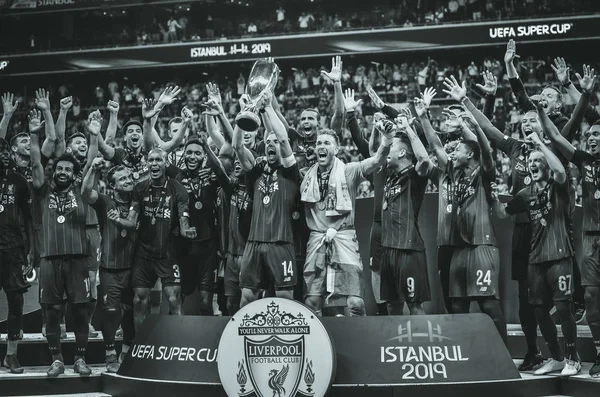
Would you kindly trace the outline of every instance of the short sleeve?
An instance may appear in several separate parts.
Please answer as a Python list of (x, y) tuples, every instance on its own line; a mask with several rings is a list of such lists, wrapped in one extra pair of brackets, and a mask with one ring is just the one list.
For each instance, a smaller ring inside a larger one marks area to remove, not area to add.
[(100, 216), (104, 216), (107, 212), (107, 207), (108, 197), (104, 194), (98, 193), (98, 197), (95, 203), (89, 205), (96, 211), (96, 213), (100, 218)]
[(352, 163), (346, 164), (346, 175), (349, 180), (347, 182), (350, 184), (354, 184), (354, 186), (358, 186), (365, 178), (364, 170), (361, 162)]
[(590, 154), (586, 152), (579, 150), (575, 150), (573, 157), (570, 162), (574, 164), (579, 168), (581, 169), (586, 163), (590, 163), (594, 161), (594, 157)]
[(508, 136), (504, 136), (502, 140), (497, 144), (499, 150), (503, 152), (512, 160), (517, 156), (520, 149), (523, 143), (513, 138)]

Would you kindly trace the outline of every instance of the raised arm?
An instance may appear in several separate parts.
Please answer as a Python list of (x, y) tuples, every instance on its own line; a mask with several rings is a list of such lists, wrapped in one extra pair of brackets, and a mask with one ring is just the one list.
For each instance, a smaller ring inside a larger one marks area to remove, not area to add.
[(81, 191), (84, 202), (91, 205), (95, 203), (98, 199), (98, 192), (94, 189), (96, 177), (98, 172), (102, 169), (104, 162), (103, 158), (95, 158), (90, 167), (88, 167), (84, 175), (81, 187)]
[(234, 129), (233, 135), (232, 146), (240, 162), (242, 169), (247, 172), (251, 170), (255, 166), (256, 162), (250, 150), (245, 147), (243, 141), (243, 132), (237, 125)]
[(577, 78), (583, 91), (579, 96), (576, 106), (568, 122), (564, 126), (560, 133), (568, 140), (572, 140), (575, 136), (586, 114), (589, 105), (591, 94), (594, 88), (596, 78), (594, 69), (589, 66), (583, 65), (584, 73), (583, 77), (579, 73), (575, 73)]
[(263, 101), (264, 109), (263, 119), (265, 123), (265, 131), (272, 131), (276, 135), (281, 147), (281, 155), (282, 159), (287, 159), (294, 156), (293, 150), (292, 150), (288, 134), (284, 125), (277, 116), (271, 104), (271, 92), (267, 92)]
[(231, 124), (225, 114), (222, 102), (220, 91), (217, 85), (212, 83), (208, 83), (206, 87), (208, 94), (209, 102), (214, 115), (218, 120), (222, 127), (223, 133), (222, 135), (227, 142), (231, 142), (233, 134), (233, 128)]
[(359, 152), (365, 159), (370, 157), (371, 155), (369, 151), (369, 142), (363, 137), (355, 113), (355, 109), (362, 103), (362, 99), (357, 101), (354, 99), (355, 93), (353, 89), (347, 89), (343, 97), (343, 103), (346, 114), (346, 122), (354, 143), (357, 147)]
[(158, 146), (166, 152), (169, 153), (178, 148), (182, 143), (185, 137), (186, 133), (190, 128), (191, 124), (193, 120), (193, 113), (191, 109), (184, 107), (181, 112), (181, 116), (184, 122), (174, 128), (177, 128), (172, 137), (169, 141), (164, 143)]
[(378, 149), (374, 156), (363, 160), (360, 163), (362, 170), (364, 176), (368, 176), (376, 170), (381, 166), (385, 164), (390, 151), (391, 146), (393, 142), (393, 136), (395, 131), (395, 127), (394, 129), (389, 129), (385, 131), (382, 131), (382, 139), (381, 144)]
[(428, 115), (428, 107), (426, 102), (420, 98), (415, 98), (414, 100), (415, 110), (422, 124), (426, 138), (430, 148), (435, 152), (439, 167), (445, 169), (448, 162), (448, 156), (436, 132), (431, 125)]
[(87, 160), (83, 170), (84, 176), (98, 156), (99, 150), (99, 138), (102, 125), (102, 119), (100, 113), (98, 112), (99, 117), (91, 119), (88, 123), (87, 128), (89, 135), (89, 146), (87, 156)]
[[(272, 105), (277, 115), (280, 120), (284, 125), (289, 135), (290, 133), (290, 126), (284, 116), (281, 112), (281, 108), (276, 97), (276, 95), (272, 95)], [(289, 136), (291, 137), (289, 138), (293, 140), (293, 137)]]
[(71, 96), (60, 99), (60, 109), (58, 117), (56, 121), (55, 128), (56, 140), (54, 148), (54, 156), (58, 158), (65, 152), (66, 148), (66, 120), (69, 110), (73, 104), (73, 100)]
[[(202, 114), (205, 115), (206, 127), (208, 133), (211, 138), (219, 150), (227, 141), (227, 139), (221, 132), (215, 119), (216, 110), (207, 109)], [(206, 105), (210, 107), (215, 102), (209, 101), (210, 102)]]
[(321, 73), (327, 80), (333, 84), (334, 88), (334, 112), (331, 121), (330, 128), (335, 131), (339, 135), (341, 136), (345, 112), (344, 109), (344, 97), (341, 84), (342, 70), (342, 65), (341, 56), (332, 57), (332, 65), (331, 72), (321, 71)]
[(35, 94), (35, 103), (37, 108), (42, 112), (45, 123), (45, 139), (41, 147), (41, 154), (48, 158), (52, 157), (55, 150), (56, 136), (53, 118), (51, 111), (49, 97), (49, 93), (44, 89), (38, 89)]
[(542, 104), (538, 102), (536, 105), (538, 109), (538, 116), (540, 120), (541, 125), (545, 135), (551, 140), (554, 146), (566, 159), (571, 160), (575, 152), (575, 148), (571, 144), (563, 135), (561, 135), (558, 129), (545, 112)]
[[(472, 123), (476, 131), (477, 141), (480, 147), (481, 153), (481, 162), (483, 170), (487, 172), (491, 172), (495, 171), (495, 165), (493, 153), (490, 143), (487, 137), (480, 126), (473, 118)], [(473, 117), (471, 114), (468, 114), (472, 117)]]
[(231, 186), (232, 182), (227, 174), (221, 161), (210, 148), (204, 136), (200, 136), (200, 141), (204, 151), (207, 157), (207, 163), (211, 169), (216, 175), (220, 185), (229, 196), (232, 192)]
[(32, 110), (28, 116), (28, 120), (31, 143), (30, 148), (31, 164), (32, 168), (33, 186), (35, 189), (39, 189), (45, 182), (45, 178), (44, 167), (42, 166), (39, 135), (43, 126), (42, 116), (40, 110)]
[(371, 100), (373, 106), (379, 110), (388, 117), (393, 120), (398, 117), (399, 113), (396, 109), (386, 104), (376, 93), (371, 86), (367, 86), (367, 92)]
[(419, 176), (428, 176), (433, 165), (426, 149), (421, 140), (418, 136), (405, 117), (399, 117), (396, 121), (401, 131), (404, 131), (410, 140), (411, 145), (416, 161), (415, 170)]
[(490, 119), (493, 117), (497, 88), (497, 78), (490, 71), (486, 70), (482, 74), (484, 81), (484, 85), (476, 84), (476, 87), (483, 91), (485, 95), (484, 100), (484, 108), (483, 113), (486, 118)]
[(108, 101), (107, 107), (109, 111), (109, 120), (108, 125), (106, 131), (106, 142), (110, 143), (115, 140), (118, 126), (118, 117), (119, 105), (117, 102), (110, 100), (112, 101)]
[(514, 60), (520, 56), (516, 54), (516, 44), (512, 38), (508, 43), (504, 58), (505, 63), (510, 84), (513, 92), (518, 102), (519, 109), (523, 112), (536, 109), (531, 102), (526, 92), (523, 84), (519, 77), (516, 69), (514, 65)]
[(2, 95), (3, 115), (0, 121), (0, 138), (6, 139), (9, 124), (11, 119), (19, 104), (18, 101), (14, 101), (14, 95), (10, 93), (6, 93)]

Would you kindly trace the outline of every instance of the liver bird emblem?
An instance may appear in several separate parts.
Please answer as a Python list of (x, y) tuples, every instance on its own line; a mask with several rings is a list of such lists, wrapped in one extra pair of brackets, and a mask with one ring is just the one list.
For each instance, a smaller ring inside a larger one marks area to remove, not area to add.
[(270, 377), (268, 383), (269, 387), (273, 390), (273, 397), (280, 397), (285, 396), (285, 389), (283, 386), (287, 377), (289, 370), (289, 364), (281, 368), (280, 372), (273, 368), (269, 373)]

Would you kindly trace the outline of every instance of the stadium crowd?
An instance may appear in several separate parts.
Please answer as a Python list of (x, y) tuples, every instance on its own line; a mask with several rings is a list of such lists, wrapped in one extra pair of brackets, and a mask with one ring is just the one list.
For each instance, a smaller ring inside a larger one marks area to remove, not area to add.
[[(265, 295), (300, 300), (320, 316), (329, 297), (344, 299), (350, 316), (365, 316), (363, 267), (354, 224), (355, 199), (373, 189), (374, 209), (370, 243), (370, 265), (379, 314), (401, 315), (406, 306), (411, 315), (425, 314), (423, 303), (431, 299), (425, 247), (417, 222), (424, 194), (438, 186), (438, 268), (448, 313), (469, 313), (472, 301), (493, 320), (499, 336), (506, 342), (508, 329), (498, 301), (500, 262), (492, 216), (514, 217), (511, 276), (519, 285), (519, 315), (528, 350), (518, 369), (540, 375), (560, 371), (563, 377), (581, 372), (575, 313), (584, 305), (597, 356), (589, 375), (600, 376), (600, 267), (598, 253), (600, 230), (600, 113), (597, 108), (595, 69), (589, 65), (570, 65), (562, 58), (541, 62), (530, 59), (517, 63), (516, 42), (509, 40), (502, 60), (488, 59), (457, 67), (435, 63), (394, 65), (374, 63), (343, 68), (341, 56), (332, 58), (330, 67), (296, 71), (264, 86), (253, 98), (248, 87), (280, 72), (272, 58), (254, 63), (263, 78), (248, 82), (244, 72), (233, 82), (189, 83), (181, 88), (168, 81), (142, 87), (112, 81), (81, 94), (82, 86), (37, 89), (33, 96), (5, 93), (2, 98), (3, 116), (0, 122), (0, 228), (1, 282), (8, 300), (8, 342), (4, 365), (15, 373), (23, 373), (17, 357), (24, 294), (30, 286), (24, 277), (39, 260), (40, 294), (45, 333), (53, 361), (46, 374), (53, 378), (65, 373), (60, 324), (68, 305), (75, 323), (75, 373), (90, 375), (85, 354), (100, 284), (107, 371), (116, 372), (121, 362), (114, 345), (117, 328), (122, 327), (124, 356), (150, 310), (150, 292), (159, 279), (171, 315), (182, 315), (182, 302), (198, 290), (201, 315), (214, 315), (213, 294), (217, 295), (221, 312), (231, 314)], [(578, 198), (583, 209), (583, 262), (576, 263), (573, 236), (573, 209)], [(546, 361), (538, 347), (538, 325), (551, 355)], [(550, 309), (555, 306), (565, 345), (560, 344)], [(511, 193), (508, 203), (498, 200), (501, 193)]]
[(318, 1), (311, 0), (273, 3), (265, 0), (225, 0), (217, 3), (200, 3), (163, 5), (78, 11), (64, 15), (54, 14), (60, 20), (62, 29), (56, 29), (46, 22), (49, 14), (11, 16), (10, 11), (1, 17), (0, 32), (5, 36), (10, 33), (11, 39), (6, 41), (4, 50), (8, 52), (41, 51), (153, 44), (185, 41), (228, 39), (269, 35), (294, 34), (373, 28), (406, 27), (435, 24), (489, 20), (505, 20), (549, 16), (581, 14), (600, 11), (600, 4), (593, 0), (435, 0), (377, 0), (370, 2), (368, 9), (360, 0), (342, 1)]

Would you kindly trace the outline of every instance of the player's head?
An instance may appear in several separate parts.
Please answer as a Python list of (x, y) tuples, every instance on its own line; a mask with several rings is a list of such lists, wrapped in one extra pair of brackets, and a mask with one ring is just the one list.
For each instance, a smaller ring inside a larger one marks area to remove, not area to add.
[(324, 129), (319, 131), (316, 142), (315, 150), (317, 157), (317, 161), (320, 167), (328, 168), (332, 164), (338, 153), (339, 149), (339, 142), (337, 134), (332, 130), (328, 129)]
[(258, 128), (257, 130), (251, 131), (243, 131), (242, 129), (243, 135), (243, 140), (244, 146), (248, 149), (252, 149), (255, 147), (256, 141), (256, 137), (258, 133)]
[(404, 167), (407, 161), (414, 162), (414, 153), (409, 139), (406, 135), (402, 134), (393, 139), (393, 141), (387, 160), (388, 168), (394, 171), (397, 171)]
[(596, 121), (585, 133), (586, 142), (587, 144), (589, 153), (595, 156), (600, 156), (600, 121)]
[(110, 186), (115, 192), (122, 193), (128, 193), (133, 190), (134, 184), (131, 171), (127, 168), (121, 165), (110, 168), (107, 174), (107, 180)]
[(458, 145), (454, 151), (449, 155), (454, 164), (454, 167), (458, 169), (464, 169), (474, 164), (472, 163), (478, 163), (480, 158), (480, 150), (479, 146), (477, 142), (472, 140), (462, 140)]
[(521, 118), (521, 131), (524, 137), (526, 137), (532, 133), (537, 133), (541, 140), (545, 140), (545, 138), (538, 113), (534, 110), (531, 110), (524, 113)]
[(10, 163), (10, 151), (8, 142), (3, 138), (0, 138), (0, 170), (6, 169), (9, 167)]
[(23, 157), (30, 158), (30, 153), (31, 143), (30, 136), (26, 133), (20, 133), (16, 135), (11, 139), (11, 150), (13, 154)]
[(542, 90), (541, 95), (543, 101), (542, 103), (546, 114), (550, 114), (554, 113), (559, 112), (563, 104), (562, 101), (562, 94), (559, 88), (552, 85), (548, 85)]
[(543, 153), (539, 150), (535, 150), (530, 153), (528, 160), (528, 168), (531, 175), (533, 181), (537, 182), (547, 180), (550, 178), (550, 170), (546, 159)]
[[(183, 118), (181, 117), (175, 117), (171, 119), (170, 119), (168, 123), (168, 136), (172, 138), (173, 136), (183, 128), (184, 128), (185, 123)], [(184, 139), (185, 137), (186, 139), (189, 134), (189, 129), (185, 134)]]
[(320, 115), (318, 109), (314, 108), (309, 108), (304, 110), (301, 114), (300, 121), (300, 129), (308, 136), (309, 136), (317, 132), (319, 123)]
[(274, 165), (279, 163), (281, 158), (281, 148), (279, 140), (274, 132), (265, 132), (265, 152), (267, 161), (270, 165)]
[(80, 166), (78, 161), (72, 154), (66, 153), (57, 159), (56, 159), (53, 165), (53, 179), (55, 183), (58, 188), (63, 189), (68, 188), (73, 182), (80, 171)]
[(81, 133), (77, 132), (69, 137), (66, 142), (66, 151), (74, 155), (80, 162), (85, 160), (87, 156), (88, 150), (88, 143), (86, 137)]
[(131, 120), (125, 124), (123, 128), (124, 134), (124, 138), (126, 146), (131, 149), (139, 149), (142, 145), (142, 134), (143, 128), (141, 123), (135, 120)]
[(447, 108), (454, 116), (447, 118), (445, 122), (446, 126), (446, 132), (451, 133), (458, 131), (460, 125), (460, 121), (461, 117), (465, 112), (464, 108), (459, 105), (452, 105)]
[(186, 143), (184, 147), (184, 159), (187, 169), (191, 171), (196, 171), (200, 169), (204, 160), (205, 154), (201, 143), (199, 139), (195, 138), (190, 138)]
[(150, 171), (150, 175), (152, 179), (160, 179), (165, 176), (166, 169), (167, 157), (167, 153), (163, 150), (159, 148), (154, 148), (148, 153), (147, 162)]

